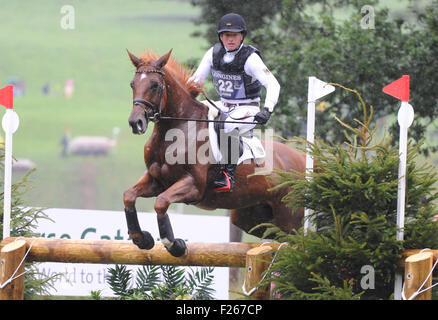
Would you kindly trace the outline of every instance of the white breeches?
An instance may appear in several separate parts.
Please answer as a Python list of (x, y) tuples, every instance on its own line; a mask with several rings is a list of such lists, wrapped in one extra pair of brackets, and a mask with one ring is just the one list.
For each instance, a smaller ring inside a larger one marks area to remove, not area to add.
[(224, 107), (221, 101), (215, 101), (216, 107), (217, 105), (226, 116), (227, 116), (226, 121), (230, 121), (249, 122), (248, 124), (244, 123), (224, 123), (224, 133), (228, 133), (235, 129), (239, 129), (239, 135), (249, 131), (254, 128), (256, 124), (253, 124), (254, 120), (254, 116), (259, 112), (260, 112), (260, 108), (257, 106), (245, 105), (241, 105), (229, 108), (228, 107)]

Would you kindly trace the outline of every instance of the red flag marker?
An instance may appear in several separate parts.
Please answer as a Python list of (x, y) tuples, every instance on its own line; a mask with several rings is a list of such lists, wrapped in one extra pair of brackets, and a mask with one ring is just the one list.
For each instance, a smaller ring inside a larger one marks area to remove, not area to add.
[(0, 89), (0, 105), (2, 105), (6, 107), (8, 109), (12, 109), (13, 107), (13, 85), (8, 85), (4, 88)]
[(409, 88), (410, 76), (408, 75), (403, 75), (401, 78), (393, 82), (386, 86), (382, 89), (383, 92), (396, 98), (402, 101), (408, 102), (409, 100)]

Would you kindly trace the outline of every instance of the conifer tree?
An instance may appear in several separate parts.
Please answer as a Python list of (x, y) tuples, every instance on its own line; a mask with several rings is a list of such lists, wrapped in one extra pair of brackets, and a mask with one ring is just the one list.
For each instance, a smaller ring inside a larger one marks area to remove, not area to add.
[[(397, 148), (391, 146), (391, 136), (376, 137), (376, 128), (372, 128), (373, 107), (367, 108), (357, 91), (344, 88), (358, 97), (362, 108), (363, 120), (354, 120), (356, 127), (351, 126), (336, 118), (340, 129), (344, 129), (345, 139), (343, 144), (329, 143), (317, 137), (313, 145), (299, 138), (303, 152), (308, 146), (317, 166), (308, 181), (301, 173), (301, 179), (295, 180), (297, 172), (277, 171), (276, 188), (293, 187), (283, 200), (290, 207), (306, 207), (313, 211), (311, 217), (313, 228), (305, 234), (302, 228), (290, 235), (271, 227), (266, 232), (277, 232), (277, 240), (289, 242), (289, 246), (283, 246), (270, 271), (269, 281), (273, 282), (283, 298), (290, 299), (390, 299), (394, 289), (394, 275), (404, 249), (438, 248), (438, 225), (435, 221), (437, 193), (433, 185), (437, 182), (436, 171), (429, 165), (420, 165), (416, 160), (418, 148), (409, 144), (407, 162), (407, 190), (404, 241), (396, 241), (397, 227), (396, 223), (399, 156)], [(372, 283), (367, 283), (364, 270), (373, 271)]]

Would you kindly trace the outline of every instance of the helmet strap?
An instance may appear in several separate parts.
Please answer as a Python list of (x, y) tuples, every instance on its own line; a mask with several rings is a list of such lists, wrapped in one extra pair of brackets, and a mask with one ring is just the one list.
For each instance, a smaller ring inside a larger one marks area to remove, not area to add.
[(227, 50), (225, 46), (224, 47), (227, 53), (231, 53), (234, 52), (239, 51), (242, 46), (243, 42), (243, 39), (241, 43), (236, 49), (232, 50)]

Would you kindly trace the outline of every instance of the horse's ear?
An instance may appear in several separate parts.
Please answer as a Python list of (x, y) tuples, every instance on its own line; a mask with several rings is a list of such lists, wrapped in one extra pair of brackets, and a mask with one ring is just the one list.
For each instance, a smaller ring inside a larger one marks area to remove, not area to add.
[(169, 59), (172, 51), (174, 49), (171, 49), (168, 53), (159, 58), (156, 62), (156, 66), (161, 69), (162, 68), (165, 66)]
[(131, 61), (136, 68), (138, 68), (141, 64), (142, 63), (141, 59), (140, 59), (131, 53), (126, 49)]

